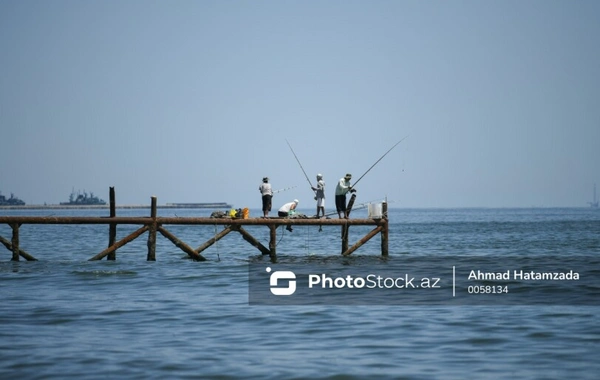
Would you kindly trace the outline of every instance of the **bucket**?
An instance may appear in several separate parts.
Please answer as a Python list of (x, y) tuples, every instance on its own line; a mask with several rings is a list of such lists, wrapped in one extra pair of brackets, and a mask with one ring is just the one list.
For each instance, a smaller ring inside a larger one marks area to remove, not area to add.
[(382, 217), (382, 204), (380, 203), (373, 203), (368, 205), (368, 218), (375, 219), (381, 219)]

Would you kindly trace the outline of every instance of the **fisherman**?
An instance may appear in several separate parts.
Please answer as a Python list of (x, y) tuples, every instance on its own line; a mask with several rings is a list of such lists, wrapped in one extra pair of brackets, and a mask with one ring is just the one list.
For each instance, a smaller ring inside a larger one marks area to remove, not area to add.
[(317, 174), (316, 178), (317, 180), (317, 187), (311, 187), (314, 192), (315, 190), (315, 199), (317, 203), (317, 207), (316, 218), (319, 218), (320, 214), (320, 211), (322, 211), (322, 216), (325, 217), (325, 183), (322, 174)]
[(261, 192), (262, 198), (262, 209), (264, 218), (267, 218), (272, 206), (272, 201), (273, 193), (271, 185), (268, 177), (263, 177), (263, 183), (259, 187), (259, 191)]
[[(278, 216), (281, 217), (287, 217), (293, 215), (299, 202), (296, 198), (294, 201), (284, 204), (278, 211)], [(287, 225), (286, 229), (291, 232), (293, 231), (291, 225)]]
[(344, 177), (340, 179), (336, 187), (335, 196), (335, 200), (336, 208), (339, 218), (342, 218), (342, 211), (344, 216), (344, 218), (348, 218), (346, 199), (346, 195), (349, 191), (352, 192), (357, 192), (352, 187), (350, 183), (352, 176), (349, 172)]

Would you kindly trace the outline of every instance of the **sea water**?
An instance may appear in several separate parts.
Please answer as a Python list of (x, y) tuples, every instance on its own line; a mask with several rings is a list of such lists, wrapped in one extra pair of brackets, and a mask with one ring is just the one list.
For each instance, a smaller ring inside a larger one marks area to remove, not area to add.
[[(107, 225), (21, 225), (20, 247), (39, 260), (11, 262), (12, 253), (0, 246), (0, 378), (13, 379), (123, 379), (204, 378), (227, 379), (351, 379), (374, 378), (415, 379), (528, 379), (598, 379), (600, 340), (600, 307), (553, 304), (550, 290), (544, 305), (447, 305), (328, 304), (271, 306), (249, 305), (248, 266), (264, 262), (265, 266), (289, 265), (342, 266), (359, 269), (373, 265), (384, 267), (411, 260), (451, 257), (466, 260), (483, 257), (514, 261), (553, 257), (597, 259), (600, 254), (600, 211), (590, 209), (389, 209), (389, 257), (383, 260), (377, 235), (349, 257), (341, 257), (340, 226), (295, 226), (291, 233), (281, 228), (277, 230), (277, 265), (233, 232), (202, 253), (209, 261), (195, 262), (159, 234), (155, 262), (147, 262), (147, 234), (117, 250), (117, 261), (87, 261), (108, 246)], [(164, 226), (191, 247), (198, 247), (219, 232), (223, 226), (177, 226)], [(107, 216), (108, 210), (46, 210), (26, 211), (2, 210), (2, 215)], [(160, 216), (208, 216), (212, 210), (159, 210)], [(249, 232), (268, 247), (269, 229), (264, 226), (246, 227)], [(373, 226), (350, 228), (350, 244), (363, 237)], [(118, 210), (119, 216), (146, 216), (150, 210)], [(138, 227), (118, 226), (118, 238), (123, 238)], [(0, 235), (10, 240), (11, 229), (3, 224)], [(351, 217), (366, 217), (366, 210), (356, 210)], [(259, 210), (251, 210), (251, 216), (261, 215)]]

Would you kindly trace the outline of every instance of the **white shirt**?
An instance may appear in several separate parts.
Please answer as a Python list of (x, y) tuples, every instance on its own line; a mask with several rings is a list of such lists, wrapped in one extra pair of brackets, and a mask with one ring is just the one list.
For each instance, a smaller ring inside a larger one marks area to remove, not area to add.
[(350, 185), (350, 181), (345, 179), (345, 177), (344, 177), (340, 179), (336, 187), (336, 191), (335, 192), (336, 195), (345, 195), (349, 190)]
[(262, 183), (259, 188), (259, 190), (263, 196), (266, 195), (273, 195), (272, 188), (270, 183)]
[(290, 202), (285, 204), (277, 211), (279, 211), (289, 213), (292, 208), (292, 206), (294, 206), (297, 204), (294, 202)]

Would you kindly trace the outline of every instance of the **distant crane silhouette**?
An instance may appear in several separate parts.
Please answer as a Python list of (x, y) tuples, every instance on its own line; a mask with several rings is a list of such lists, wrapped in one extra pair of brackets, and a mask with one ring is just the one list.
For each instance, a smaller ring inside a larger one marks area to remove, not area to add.
[(593, 193), (593, 201), (587, 203), (593, 208), (598, 208), (599, 206), (599, 201), (597, 200), (596, 189), (596, 184), (594, 184)]

